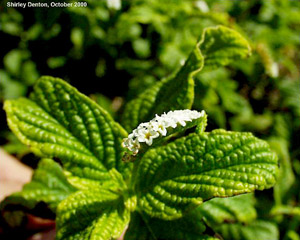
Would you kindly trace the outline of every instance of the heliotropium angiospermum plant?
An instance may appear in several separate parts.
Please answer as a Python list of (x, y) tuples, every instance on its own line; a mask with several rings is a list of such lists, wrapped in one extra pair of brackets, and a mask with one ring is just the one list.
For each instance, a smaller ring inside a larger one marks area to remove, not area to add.
[[(195, 47), (181, 68), (172, 76), (162, 80), (128, 103), (125, 108), (122, 119), (123, 127), (118, 123), (100, 106), (62, 80), (50, 77), (43, 77), (37, 82), (29, 99), (25, 98), (6, 101), (5, 106), (9, 126), (22, 142), (27, 145), (39, 156), (43, 157), (30, 183), (26, 185), (22, 191), (11, 195), (1, 205), (2, 209), (11, 204), (21, 204), (31, 210), (38, 202), (45, 202), (56, 213), (57, 231), (57, 239), (117, 239), (127, 228), (126, 239), (178, 239), (209, 239), (204, 234), (205, 226), (202, 222), (202, 217), (205, 211), (192, 211), (198, 206), (209, 199), (217, 197), (228, 197), (274, 186), (277, 169), (277, 158), (270, 150), (266, 142), (255, 137), (251, 133), (233, 132), (223, 130), (205, 131), (207, 116), (205, 111), (188, 110), (193, 106), (194, 94), (194, 83), (193, 76), (203, 68), (223, 66), (237, 59), (250, 55), (250, 49), (246, 40), (233, 30), (219, 26), (205, 29), (201, 40)], [(169, 234), (161, 236), (161, 227), (173, 229)], [(142, 233), (143, 227), (136, 227), (146, 223), (147, 231)], [(50, 159), (60, 159), (61, 165)], [(193, 226), (192, 230), (186, 230)]]

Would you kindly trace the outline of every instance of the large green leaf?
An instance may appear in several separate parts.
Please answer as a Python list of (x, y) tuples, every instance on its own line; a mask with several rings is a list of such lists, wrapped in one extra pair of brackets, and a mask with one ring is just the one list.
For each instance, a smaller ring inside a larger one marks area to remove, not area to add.
[(56, 208), (59, 203), (76, 190), (70, 183), (68, 183), (59, 164), (50, 159), (42, 159), (39, 163), (38, 167), (33, 174), (32, 181), (24, 186), (22, 191), (14, 193), (5, 199), (1, 204), (1, 209), (5, 208), (5, 206), (11, 205), (21, 205), (25, 207), (30, 210), (34, 208), (38, 203), (42, 202), (46, 203), (49, 208), (54, 212), (56, 211)]
[(194, 98), (194, 81), (192, 77), (203, 68), (203, 58), (197, 44), (195, 48), (191, 53), (185, 63), (175, 75), (162, 80), (140, 94), (137, 98), (132, 100), (126, 105), (122, 119), (122, 123), (126, 130), (130, 131), (136, 127), (141, 122), (147, 121), (157, 114), (161, 114), (165, 111), (180, 109), (187, 109), (191, 108)]
[[(99, 180), (109, 179), (108, 169), (115, 168), (121, 172), (126, 171), (125, 166), (121, 159), (123, 152), (121, 145), (122, 138), (127, 136), (126, 131), (110, 117), (108, 113), (94, 102), (60, 79), (49, 77), (42, 77), (36, 84), (30, 100), (24, 98), (16, 100), (6, 101), (4, 107), (7, 113), (9, 126), (22, 142), (29, 146), (37, 153), (46, 157), (58, 157), (62, 162), (65, 169), (69, 172), (68, 177), (72, 182), (78, 185), (93, 182), (86, 179)], [(79, 180), (83, 178), (87, 180)]]
[(245, 194), (241, 195), (228, 198), (215, 198), (205, 202), (198, 207), (197, 209), (206, 219), (210, 224), (212, 226), (220, 224), (224, 222), (237, 222), (248, 223), (252, 221), (256, 218), (256, 211), (254, 207), (254, 199), (253, 194)]
[(122, 119), (122, 123), (126, 130), (130, 131), (136, 127), (141, 122), (148, 121), (156, 114), (160, 114), (166, 111), (177, 109), (184, 109), (191, 108), (194, 100), (194, 83), (193, 76), (202, 69), (203, 65), (215, 67), (226, 65), (233, 61), (250, 55), (250, 48), (248, 43), (238, 32), (223, 26), (219, 26), (215, 27), (209, 27), (204, 30), (201, 41), (197, 43), (194, 49), (189, 56), (185, 63), (175, 75), (162, 80), (140, 94), (137, 98), (132, 100), (126, 105)]
[(204, 59), (205, 66), (216, 67), (223, 66), (228, 64), (236, 60), (247, 57), (251, 54), (251, 49), (247, 40), (242, 37), (238, 32), (229, 28), (222, 26), (215, 27), (210, 27), (205, 29), (203, 33), (202, 39), (200, 43), (200, 48), (203, 55)]
[(256, 189), (261, 190), (273, 186), (275, 182), (275, 176), (277, 172), (277, 158), (275, 154), (271, 152), (267, 143), (254, 137), (251, 133), (227, 132), (224, 130), (216, 130), (210, 133), (205, 133), (199, 134), (193, 133), (183, 138), (177, 140), (164, 146), (149, 150), (142, 158), (137, 171), (136, 180), (136, 189), (138, 196), (138, 204), (140, 209), (152, 216), (164, 219), (173, 219), (181, 217), (184, 213), (196, 205), (200, 204), (204, 201), (214, 197), (226, 197), (254, 191)]
[(119, 237), (125, 229), (129, 222), (130, 216), (130, 212), (124, 208), (123, 199), (115, 193), (104, 189), (93, 189), (93, 191), (89, 190), (79, 191), (71, 195), (58, 206), (56, 222), (57, 222), (57, 239), (72, 240), (78, 239), (79, 240), (83, 239), (98, 240), (106, 240), (115, 239)]

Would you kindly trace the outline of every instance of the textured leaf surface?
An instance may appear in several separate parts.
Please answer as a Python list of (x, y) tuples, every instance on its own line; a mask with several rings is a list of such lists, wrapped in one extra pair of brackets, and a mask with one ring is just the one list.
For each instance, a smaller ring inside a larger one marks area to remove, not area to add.
[(140, 122), (144, 122), (149, 120), (157, 114), (159, 115), (166, 111), (181, 109), (187, 109), (191, 108), (194, 98), (194, 81), (192, 76), (203, 68), (203, 58), (197, 44), (196, 46), (185, 63), (175, 75), (158, 82), (154, 85), (140, 94), (137, 98), (132, 100), (126, 105), (122, 119), (122, 123), (126, 130), (130, 131), (136, 127)]
[(59, 164), (50, 159), (42, 159), (39, 163), (38, 167), (33, 174), (32, 181), (24, 186), (22, 191), (13, 194), (6, 198), (1, 204), (1, 209), (8, 205), (13, 204), (20, 204), (25, 207), (29, 209), (33, 209), (39, 202), (45, 202), (53, 212), (55, 212), (57, 205), (63, 200), (70, 194), (77, 190), (69, 183), (68, 183)]
[(261, 220), (257, 220), (246, 226), (239, 223), (233, 224), (223, 224), (215, 229), (222, 236), (224, 240), (251, 240), (255, 239), (260, 240), (278, 240), (279, 238), (279, 232), (275, 224), (273, 223)]
[(192, 207), (201, 203), (205, 200), (215, 197), (226, 197), (254, 191), (256, 189), (261, 190), (273, 186), (275, 182), (275, 177), (277, 170), (277, 159), (275, 154), (271, 152), (267, 143), (256, 138), (250, 133), (227, 132), (223, 130), (216, 130), (210, 133), (192, 134), (177, 140), (165, 146), (159, 147), (148, 151), (141, 160), (137, 173), (136, 190), (138, 194), (138, 201), (139, 207), (151, 216), (158, 217), (164, 219), (174, 219), (180, 217)]
[(252, 221), (256, 218), (256, 211), (254, 207), (254, 199), (252, 194), (246, 194), (227, 198), (218, 198), (212, 199), (200, 205), (197, 209), (207, 220), (212, 226), (216, 224), (220, 224), (224, 222), (235, 222), (248, 223)]
[(205, 66), (217, 67), (226, 65), (232, 62), (241, 58), (244, 58), (250, 55), (251, 51), (249, 44), (246, 39), (245, 39), (236, 31), (226, 27), (222, 26), (215, 27), (205, 28), (202, 38), (202, 40), (200, 43), (200, 48), (204, 58)]
[[(5, 102), (5, 109), (7, 113), (9, 126), (22, 142), (30, 146), (35, 152), (47, 157), (56, 157), (60, 158), (66, 170), (76, 177), (97, 180), (109, 179), (108, 169), (115, 168), (122, 172), (126, 171), (125, 166), (120, 160), (123, 153), (121, 146), (121, 142), (123, 137), (127, 136), (126, 131), (111, 118), (108, 113), (91, 100), (60, 79), (48, 77), (42, 77), (37, 83), (31, 96), (32, 100), (26, 99), (11, 100)], [(69, 176), (70, 181), (74, 179)]]
[(79, 191), (71, 195), (58, 205), (57, 218), (57, 239), (72, 240), (78, 239), (103, 240), (115, 239), (118, 238), (129, 223), (130, 213), (123, 207), (123, 199), (116, 194), (103, 189), (93, 189), (93, 191), (87, 190), (83, 191)]

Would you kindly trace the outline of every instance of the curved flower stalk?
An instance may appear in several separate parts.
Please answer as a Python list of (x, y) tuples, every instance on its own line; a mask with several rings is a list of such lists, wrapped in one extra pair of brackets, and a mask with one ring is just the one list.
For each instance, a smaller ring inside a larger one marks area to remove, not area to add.
[(134, 157), (138, 152), (141, 147), (141, 143), (145, 143), (149, 146), (152, 146), (153, 140), (161, 136), (166, 136), (169, 128), (175, 128), (179, 126), (185, 127), (187, 123), (185, 122), (191, 122), (196, 119), (198, 119), (205, 116), (205, 111), (199, 112), (195, 110), (189, 110), (180, 110), (170, 111), (161, 115), (161, 116), (156, 115), (153, 119), (148, 122), (142, 123), (128, 135), (128, 137), (123, 139), (122, 146), (128, 149)]

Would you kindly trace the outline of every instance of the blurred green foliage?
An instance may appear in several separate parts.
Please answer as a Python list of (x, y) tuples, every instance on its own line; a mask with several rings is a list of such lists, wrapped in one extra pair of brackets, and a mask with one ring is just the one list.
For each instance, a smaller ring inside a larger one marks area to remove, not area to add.
[[(6, 0), (0, 4), (0, 37), (2, 45), (0, 55), (4, 59), (0, 64), (0, 101), (26, 95), (30, 88), (40, 75), (50, 75), (60, 77), (70, 82), (81, 91), (87, 94), (92, 94), (92, 98), (103, 106), (118, 119), (119, 114), (122, 110), (122, 103), (131, 99), (165, 76), (170, 74), (180, 66), (192, 49), (204, 28), (221, 24), (237, 30), (251, 43), (252, 56), (245, 60), (217, 69), (206, 67), (195, 78), (196, 95), (193, 108), (207, 111), (209, 118), (208, 130), (219, 127), (239, 131), (251, 131), (258, 136), (267, 140), (280, 159), (280, 173), (278, 182), (273, 191), (256, 194), (255, 206), (257, 211), (256, 222), (249, 226), (238, 218), (231, 225), (225, 221), (216, 230), (227, 239), (229, 233), (232, 240), (236, 236), (245, 236), (258, 225), (269, 229), (275, 237), (280, 233), (280, 239), (300, 239), (300, 211), (293, 211), (294, 207), (299, 206), (300, 198), (299, 190), (300, 186), (300, 77), (300, 2), (295, 0), (204, 1), (156, 0), (122, 0), (120, 7), (108, 1), (87, 0), (88, 8), (6, 8)], [(6, 150), (21, 157), (29, 150), (8, 133), (4, 118), (1, 115), (1, 144), (6, 144)]]

